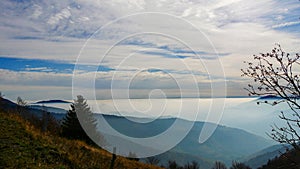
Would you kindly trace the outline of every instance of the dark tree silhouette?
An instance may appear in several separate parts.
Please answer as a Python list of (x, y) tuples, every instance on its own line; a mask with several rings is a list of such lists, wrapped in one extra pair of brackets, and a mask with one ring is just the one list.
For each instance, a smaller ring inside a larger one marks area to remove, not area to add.
[(24, 100), (19, 96), (17, 98), (17, 105), (19, 105), (15, 108), (17, 108), (17, 112), (20, 114), (25, 115), (25, 111), (27, 111), (26, 106), (27, 106), (27, 102)]
[[(0, 106), (1, 110), (3, 106), (3, 98), (4, 96), (2, 92), (0, 90)], [(2, 111), (3, 111), (3, 110), (2, 109)]]
[(191, 163), (188, 162), (188, 163), (184, 165), (183, 169), (199, 169), (199, 164), (195, 161), (194, 161)]
[(245, 62), (248, 66), (248, 68), (244, 70), (242, 68), (242, 76), (246, 76), (253, 80), (253, 84), (249, 84), (246, 89), (249, 93), (249, 95), (258, 96), (276, 96), (278, 99), (262, 102), (271, 105), (276, 105), (282, 103), (286, 103), (289, 107), (291, 109), (291, 113), (281, 111), (280, 118), (286, 122), (286, 126), (280, 127), (274, 125), (272, 131), (269, 135), (271, 138), (280, 143), (286, 143), (292, 145), (295, 149), (300, 150), (298, 142), (300, 141), (300, 111), (299, 113), (300, 107), (299, 101), (300, 95), (300, 88), (299, 61), (300, 55), (297, 53), (291, 55), (291, 54), (285, 52), (278, 43), (275, 48), (273, 48), (271, 52), (267, 53), (262, 53), (253, 57), (254, 61), (252, 62)]
[(56, 119), (47, 109), (43, 104), (42, 109), (42, 116), (40, 122), (41, 131), (44, 132), (50, 132), (52, 134), (58, 134), (60, 130), (59, 122)]
[(17, 98), (17, 104), (20, 106), (26, 106), (27, 104), (28, 103), (19, 96)]
[(86, 133), (82, 126), (82, 124), (85, 128), (87, 130), (94, 135), (96, 135), (103, 143), (103, 138), (99, 132), (97, 130), (97, 125), (96, 120), (93, 115), (85, 99), (81, 95), (77, 95), (77, 100), (74, 100), (74, 103), (70, 104), (71, 108), (67, 113), (67, 114), (63, 120), (62, 125), (62, 135), (68, 138), (74, 139), (78, 139), (83, 140), (90, 144), (93, 144), (93, 142), (90, 138)]
[(232, 167), (231, 165), (230, 169), (251, 169), (251, 168), (243, 163), (236, 162), (232, 162)]
[(127, 155), (127, 159), (134, 161), (139, 161), (139, 157), (138, 159), (137, 156), (134, 152), (129, 152), (128, 157)]
[(227, 169), (226, 165), (223, 163), (218, 161), (217, 160), (212, 168), (213, 169)]
[(74, 104), (73, 102), (70, 106), (71, 108), (67, 113), (65, 117), (62, 122), (62, 135), (68, 138), (75, 139), (81, 139), (86, 138), (86, 135), (82, 127), (81, 126), (76, 113)]
[(42, 106), (42, 113), (41, 124), (41, 128), (42, 132), (46, 132), (48, 128), (48, 124), (50, 119), (49, 118), (50, 113), (46, 110), (48, 109), (43, 105)]
[(182, 168), (175, 162), (177, 161), (168, 161), (168, 166), (165, 168), (172, 169), (177, 169)]
[(158, 165), (160, 162), (161, 161), (157, 158), (153, 156), (151, 157), (146, 158), (146, 162), (149, 164), (154, 165)]
[(162, 166), (164, 165), (160, 166), (163, 168), (170, 169), (200, 169), (200, 168), (199, 164), (195, 161), (190, 162), (192, 163), (189, 162), (187, 163), (183, 166), (180, 165), (175, 162), (177, 161), (173, 161), (169, 160), (167, 166), (168, 167)]
[(300, 152), (294, 149), (286, 152), (278, 157), (276, 157), (273, 159), (268, 161), (268, 163), (258, 168), (259, 169), (294, 169), (299, 169), (300, 167)]

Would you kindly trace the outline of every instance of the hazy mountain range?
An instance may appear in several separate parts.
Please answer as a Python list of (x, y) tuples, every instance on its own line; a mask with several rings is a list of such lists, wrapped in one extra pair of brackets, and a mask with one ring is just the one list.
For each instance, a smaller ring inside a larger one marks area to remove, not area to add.
[[(251, 166), (255, 166), (266, 163), (268, 159), (278, 155), (277, 150), (278, 146), (268, 148), (275, 143), (272, 141), (250, 133), (243, 130), (219, 125), (213, 135), (207, 141), (202, 144), (198, 143), (199, 134), (203, 126), (204, 122), (196, 121), (188, 134), (179, 144), (169, 151), (157, 156), (164, 165), (169, 160), (175, 160), (180, 164), (184, 164), (188, 162), (195, 161), (199, 162), (202, 167), (211, 167), (214, 161), (222, 161), (229, 166), (233, 160), (243, 161), (247, 161)], [(123, 134), (133, 137), (149, 137), (161, 133), (170, 127), (177, 118), (171, 118), (157, 119), (148, 123), (138, 123), (131, 121), (124, 117), (109, 115), (103, 115), (107, 121), (114, 129)], [(61, 121), (67, 111), (59, 108), (35, 105), (30, 105), (29, 109), (36, 114), (40, 114), (40, 110), (46, 110), (52, 113), (54, 117)], [(8, 101), (8, 105), (12, 108), (15, 106), (12, 102)], [(190, 121), (180, 119), (184, 123), (193, 123)], [(134, 119), (134, 116), (129, 118)], [(266, 150), (262, 150), (267, 148), (269, 149)], [(140, 119), (137, 118), (135, 121)]]
[(253, 168), (257, 168), (262, 166), (263, 165), (267, 164), (267, 163), (269, 160), (279, 156), (286, 152), (287, 149), (291, 148), (291, 146), (285, 145), (274, 145), (260, 151), (249, 156), (243, 160), (246, 164)]

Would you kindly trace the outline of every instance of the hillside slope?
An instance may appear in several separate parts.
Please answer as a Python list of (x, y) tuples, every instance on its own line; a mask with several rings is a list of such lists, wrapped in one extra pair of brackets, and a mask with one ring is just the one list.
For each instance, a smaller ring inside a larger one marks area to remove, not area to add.
[[(228, 165), (230, 165), (232, 161), (241, 159), (272, 145), (271, 141), (239, 129), (222, 126), (218, 126), (212, 137), (202, 144), (198, 143), (198, 138), (204, 123), (202, 122), (195, 122), (193, 127), (184, 139), (177, 146), (165, 153), (156, 157), (160, 160), (161, 164), (167, 164), (169, 160), (175, 160), (178, 164), (183, 165), (194, 160), (198, 162), (203, 168), (209, 168), (213, 165), (214, 161), (220, 161), (224, 162)], [(149, 123), (136, 123), (124, 117), (109, 115), (104, 115), (107, 122), (116, 130), (126, 135), (139, 138), (154, 136), (166, 130), (173, 124), (176, 119), (174, 118), (157, 119)], [(35, 107), (29, 106), (26, 110), (39, 117), (41, 117), (42, 113), (40, 109), (44, 107)], [(2, 105), (6, 105), (6, 109), (12, 111), (17, 109), (17, 105), (3, 98)], [(55, 111), (50, 113), (57, 119), (60, 120), (64, 117), (65, 113), (56, 113)], [(181, 119), (177, 119), (183, 123), (181, 124), (187, 125), (193, 122)], [(99, 114), (95, 114), (95, 118), (98, 118)], [(104, 131), (100, 131), (104, 134), (109, 134)], [(45, 107), (48, 110), (53, 110), (48, 107)], [(134, 119), (138, 121), (142, 119)], [(178, 128), (178, 132), (180, 132), (180, 128)], [(12, 105), (8, 107), (7, 105)]]
[[(80, 141), (70, 140), (56, 136), (41, 133), (24, 120), (17, 115), (16, 114), (0, 113), (0, 168), (109, 168), (112, 155), (104, 150), (86, 145), (86, 144)], [(124, 168), (158, 169), (159, 167), (149, 165), (134, 161), (118, 156), (114, 168)]]
[[(209, 166), (209, 161), (221, 161), (229, 165), (230, 165), (233, 160), (237, 160), (243, 157), (245, 157), (272, 145), (272, 141), (250, 133), (240, 129), (232, 128), (219, 125), (212, 136), (204, 143), (200, 144), (198, 141), (199, 135), (204, 124), (205, 123), (196, 121), (190, 131), (187, 135), (179, 144), (169, 151), (159, 156), (162, 163), (167, 163), (168, 160), (176, 160), (180, 165), (195, 160), (199, 160), (200, 165)], [(113, 128), (119, 132), (132, 137), (136, 137), (140, 138), (154, 136), (165, 131), (167, 129), (173, 124), (176, 119), (177, 118), (158, 119), (149, 123), (136, 123), (123, 117), (120, 117), (108, 115), (104, 115), (106, 120)], [(179, 119), (185, 126), (190, 124), (193, 122)], [(182, 153), (183, 155), (179, 157), (178, 155), (174, 156), (173, 153), (178, 154)], [(175, 131), (180, 132), (180, 128)], [(193, 157), (197, 157), (197, 159), (191, 158)]]
[(257, 169), (299, 169), (300, 167), (300, 152), (294, 149), (287, 152), (286, 152), (280, 156), (273, 159), (269, 161), (268, 162), (267, 164), (260, 167)]
[(246, 164), (252, 168), (257, 168), (264, 165), (268, 163), (268, 161), (275, 158), (275, 157), (279, 157), (282, 153), (286, 152), (287, 148), (288, 147), (292, 148), (291, 147), (287, 145), (280, 145), (282, 144), (271, 146), (256, 153), (255, 153), (248, 157), (243, 160), (245, 163)]

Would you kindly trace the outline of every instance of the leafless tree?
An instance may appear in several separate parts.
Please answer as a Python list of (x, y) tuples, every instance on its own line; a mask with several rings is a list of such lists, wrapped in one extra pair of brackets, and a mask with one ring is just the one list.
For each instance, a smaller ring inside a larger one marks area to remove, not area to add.
[(269, 100), (265, 100), (263, 103), (269, 104), (274, 106), (275, 105), (284, 103), (288, 105), (291, 111), (285, 112), (281, 111), (279, 118), (286, 122), (286, 126), (282, 127), (278, 127), (277, 125), (272, 126), (272, 131), (268, 134), (271, 138), (280, 143), (286, 143), (292, 145), (295, 149), (300, 150), (299, 142), (300, 138), (300, 111), (299, 113), (300, 106), (299, 102), (300, 94), (300, 77), (299, 73), (300, 69), (299, 62), (300, 55), (296, 53), (291, 54), (284, 51), (278, 43), (272, 50), (272, 51), (268, 53), (261, 53), (258, 55), (253, 55), (254, 61), (244, 62), (248, 65), (248, 69), (242, 69), (242, 76), (246, 76), (253, 80), (253, 83), (249, 84), (247, 88), (245, 88), (249, 93), (250, 96), (276, 96), (277, 99)]
[(227, 169), (226, 165), (224, 163), (217, 161), (216, 161), (212, 169)]
[(191, 163), (188, 162), (188, 163), (184, 165), (183, 169), (199, 169), (199, 164), (195, 161), (194, 161)]
[(20, 97), (17, 97), (17, 103), (18, 105), (23, 107), (27, 105), (27, 102)]
[(236, 161), (232, 162), (232, 167), (231, 165), (230, 169), (251, 169), (251, 168), (243, 163), (235, 162)]
[(25, 107), (27, 106), (27, 102), (24, 100), (19, 96), (17, 98), (17, 103), (18, 107), (17, 105), (17, 111), (18, 113), (23, 115), (23, 116), (27, 115), (27, 109)]
[(154, 165), (158, 165), (160, 161), (159, 159), (153, 156), (151, 157), (146, 158), (146, 162), (149, 164)]

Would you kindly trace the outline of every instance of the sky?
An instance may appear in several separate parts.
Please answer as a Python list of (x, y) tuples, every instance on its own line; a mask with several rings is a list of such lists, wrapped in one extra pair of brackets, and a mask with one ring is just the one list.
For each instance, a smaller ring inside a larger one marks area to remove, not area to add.
[(241, 96), (248, 95), (243, 88), (251, 81), (242, 77), (240, 69), (247, 66), (242, 62), (251, 60), (253, 54), (270, 51), (279, 42), (284, 50), (291, 53), (299, 52), (300, 4), (299, 0), (263, 0), (259, 1), (237, 0), (213, 0), (207, 1), (201, 0), (195, 1), (183, 0), (179, 1), (163, 0), (158, 1), (142, 0), (114, 0), (110, 1), (100, 0), (68, 0), (64, 1), (56, 0), (51, 1), (41, 0), (1, 0), (0, 5), (0, 90), (7, 98), (15, 100), (19, 95), (26, 100), (61, 99), (72, 100), (76, 94), (87, 95), (88, 99), (94, 95), (98, 99), (123, 98), (157, 98)]

